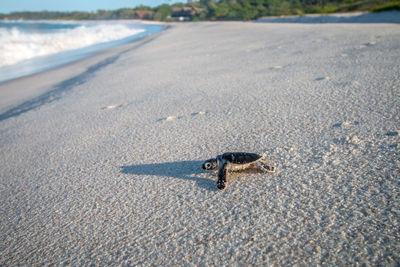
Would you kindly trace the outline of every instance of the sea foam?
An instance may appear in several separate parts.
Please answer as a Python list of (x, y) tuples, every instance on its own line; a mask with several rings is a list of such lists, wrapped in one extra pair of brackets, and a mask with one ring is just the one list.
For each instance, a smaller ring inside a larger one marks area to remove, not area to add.
[(131, 27), (127, 24), (96, 24), (87, 23), (83, 24), (79, 24), (75, 27), (66, 28), (48, 32), (34, 31), (27, 31), (18, 27), (4, 28), (0, 28), (0, 67), (8, 66), (30, 59), (37, 57), (50, 55), (70, 50), (78, 49), (96, 44), (118, 40), (144, 32), (145, 30)]

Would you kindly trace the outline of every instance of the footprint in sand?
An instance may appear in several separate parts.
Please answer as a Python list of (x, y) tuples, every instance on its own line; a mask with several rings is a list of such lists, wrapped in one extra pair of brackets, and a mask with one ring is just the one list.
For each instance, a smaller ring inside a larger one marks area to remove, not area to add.
[(332, 125), (332, 128), (350, 127), (351, 126), (357, 126), (361, 123), (358, 121), (351, 122), (349, 121), (345, 121), (343, 122), (339, 122)]
[(319, 77), (314, 80), (317, 81), (321, 81), (326, 80), (326, 81), (330, 80), (330, 77), (326, 76), (327, 77)]
[[(184, 115), (180, 116), (171, 115), (171, 116), (166, 117), (158, 119), (157, 122), (164, 121), (172, 121), (179, 120), (185, 117)], [(193, 113), (190, 115), (194, 116)]]
[(363, 49), (363, 48), (375, 45), (377, 43), (374, 41), (370, 41), (372, 42), (368, 42), (360, 45), (359, 48), (359, 49)]
[(376, 42), (375, 41), (372, 41), (367, 43), (363, 44), (366, 46), (372, 46), (376, 44)]
[(195, 112), (191, 113), (191, 116), (204, 115), (209, 112), (203, 111), (198, 111), (200, 112)]
[(105, 109), (109, 110), (117, 108), (122, 107), (122, 104), (118, 105), (110, 105), (100, 108), (104, 110)]
[(164, 121), (172, 121), (183, 118), (183, 116), (176, 116), (173, 115), (163, 118), (158, 119), (157, 122)]
[[(173, 115), (163, 118), (158, 119), (157, 122), (164, 121), (172, 121), (181, 119), (185, 117), (186, 116), (178, 116)], [(191, 115), (192, 117), (200, 115), (204, 115), (208, 113), (207, 111), (198, 111), (200, 112), (195, 112), (191, 113)]]
[(167, 121), (171, 121), (176, 119), (179, 117), (175, 116), (168, 116), (165, 120)]

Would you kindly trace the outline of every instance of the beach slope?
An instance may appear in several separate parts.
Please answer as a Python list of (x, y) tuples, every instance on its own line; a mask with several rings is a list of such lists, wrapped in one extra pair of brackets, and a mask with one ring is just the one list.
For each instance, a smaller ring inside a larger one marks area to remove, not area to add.
[[(395, 24), (298, 24), (223, 22), (175, 24), (160, 34), (74, 65), (3, 84), (0, 94), (13, 96), (13, 106), (2, 104), (0, 119), (0, 239), (0, 265), (146, 265), (211, 265), (224, 266), (316, 264), (345, 265), (397, 265), (400, 261), (399, 233), (400, 207), (399, 180), (400, 81), (399, 74), (400, 50), (400, 27)], [(227, 189), (221, 192), (216, 189), (216, 175), (200, 171), (202, 161), (228, 151), (267, 153), (278, 169), (275, 174), (249, 173), (229, 175)], [(26, 100), (14, 92), (36, 86), (35, 93)]]

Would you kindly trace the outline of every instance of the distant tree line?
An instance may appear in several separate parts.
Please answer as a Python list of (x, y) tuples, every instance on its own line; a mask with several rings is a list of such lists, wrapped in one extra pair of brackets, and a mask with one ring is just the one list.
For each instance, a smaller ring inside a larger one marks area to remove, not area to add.
[(0, 19), (19, 20), (19, 19), (32, 20), (54, 20), (58, 19), (65, 20), (100, 20), (123, 19), (138, 19), (164, 21), (179, 20), (190, 20), (194, 21), (203, 20), (252, 20), (264, 16), (295, 15), (300, 15), (312, 13), (326, 13), (356, 11), (364, 11), (377, 10), (381, 7), (398, 10), (400, 6), (400, 2), (388, 0), (282, 0), (201, 0), (197, 1), (187, 1), (187, 3), (180, 3), (171, 5), (165, 4), (153, 8), (146, 6), (140, 6), (133, 8), (124, 8), (116, 10), (99, 10), (95, 12), (53, 12), (49, 11), (35, 12), (13, 12), (9, 14), (0, 14)]

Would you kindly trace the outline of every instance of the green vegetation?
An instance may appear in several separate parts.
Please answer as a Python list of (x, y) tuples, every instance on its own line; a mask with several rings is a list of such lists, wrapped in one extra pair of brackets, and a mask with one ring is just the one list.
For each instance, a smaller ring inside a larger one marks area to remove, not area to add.
[(252, 20), (264, 16), (295, 15), (300, 15), (314, 13), (326, 13), (360, 11), (371, 11), (376, 12), (394, 10), (400, 10), (400, 2), (394, 2), (390, 0), (286, 0), (200, 0), (198, 1), (188, 1), (188, 3), (181, 3), (170, 5), (164, 4), (154, 8), (146, 6), (139, 6), (135, 8), (125, 8), (111, 11), (103, 10), (99, 10), (95, 12), (52, 12), (48, 11), (36, 12), (15, 12), (8, 14), (0, 14), (0, 19), (5, 19), (16, 20), (20, 19), (31, 20), (43, 19), (48, 20), (60, 19), (65, 20), (95, 20), (118, 19), (139, 19), (163, 21), (180, 20), (190, 20), (194, 21), (205, 20)]
[(382, 6), (376, 7), (371, 9), (371, 12), (376, 12), (391, 11), (395, 10), (400, 11), (400, 2), (394, 2)]

